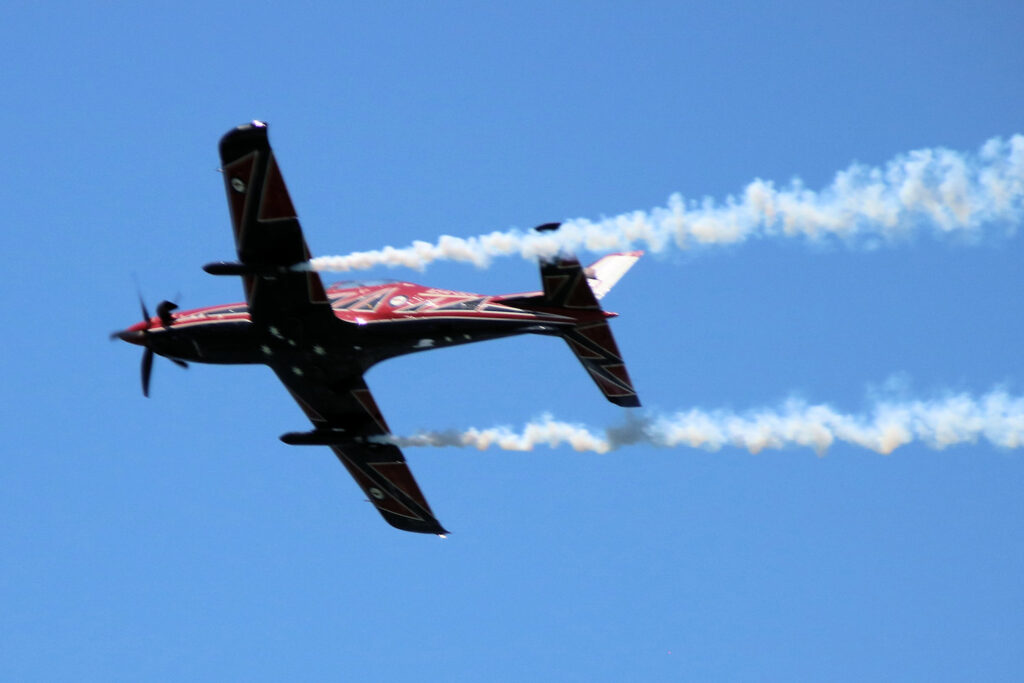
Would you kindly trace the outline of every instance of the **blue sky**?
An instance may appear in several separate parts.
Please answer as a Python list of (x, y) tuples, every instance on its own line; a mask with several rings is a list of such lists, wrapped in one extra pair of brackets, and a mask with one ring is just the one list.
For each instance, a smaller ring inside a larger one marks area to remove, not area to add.
[[(383, 678), (519, 680), (1016, 680), (1023, 666), (1024, 466), (1019, 452), (982, 442), (936, 450), (915, 442), (887, 456), (841, 443), (827, 451), (625, 447), (602, 455), (547, 448), (526, 452), (409, 448), (411, 466), (450, 539), (401, 534), (382, 522), (327, 449), (289, 449), (275, 437), (304, 427), (304, 417), (267, 369), (256, 367), (175, 367), (158, 359), (150, 400), (139, 393), (137, 350), (105, 338), (139, 318), (133, 273), (150, 304), (173, 297), (185, 308), (241, 299), (238, 283), (204, 275), (201, 264), (234, 256), (215, 147), (219, 136), (237, 123), (264, 118), (313, 252), (331, 254), (620, 213), (663, 206), (672, 192), (722, 201), (757, 178), (821, 188), (854, 161), (875, 166), (919, 147), (974, 152), (988, 139), (1021, 133), (1024, 9), (1017, 3), (524, 3), (487, 9), (478, 3), (376, 3), (374, 9), (328, 4), (180, 3), (139, 4), (10, 3), (0, 10), (6, 233), (3, 354), (4, 456), (0, 461), (0, 669), (16, 680)], [(645, 256), (603, 303), (620, 315), (613, 329), (649, 415), (689, 409), (748, 411), (796, 397), (863, 415), (878, 395), (907, 399), (1023, 391), (1020, 236), (1012, 221), (986, 225), (975, 240), (918, 235), (877, 249), (784, 238)], [(597, 429), (622, 423), (624, 411), (605, 402), (563, 344), (548, 338), (519, 338), (391, 360), (366, 377), (395, 432), (522, 424), (545, 413)], [(366, 273), (491, 294), (536, 288), (536, 265), (512, 256), (483, 269), (438, 262), (424, 272), (379, 269)]]

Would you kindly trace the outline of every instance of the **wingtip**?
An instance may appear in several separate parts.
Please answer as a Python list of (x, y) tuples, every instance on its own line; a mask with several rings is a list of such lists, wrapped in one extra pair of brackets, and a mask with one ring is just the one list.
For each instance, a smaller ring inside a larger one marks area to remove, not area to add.
[(431, 534), (444, 537), (451, 533), (446, 529), (434, 518), (425, 518), (415, 519), (395, 514), (385, 510), (378, 508), (385, 520), (393, 527), (400, 530), (414, 533)]
[(244, 154), (257, 149), (269, 148), (268, 133), (268, 126), (266, 122), (256, 120), (236, 126), (221, 137), (219, 146), (223, 163), (229, 163)]
[(609, 397), (609, 400), (620, 407), (632, 408), (641, 407), (641, 403), (639, 397), (635, 394), (615, 397)]
[(267, 129), (269, 125), (265, 121), (254, 119), (252, 121), (238, 125), (232, 130), (237, 131), (245, 131), (261, 129)]

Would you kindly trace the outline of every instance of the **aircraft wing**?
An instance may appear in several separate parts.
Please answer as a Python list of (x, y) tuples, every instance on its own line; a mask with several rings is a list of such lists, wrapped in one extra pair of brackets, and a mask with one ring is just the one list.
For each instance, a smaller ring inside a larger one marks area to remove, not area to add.
[(313, 435), (330, 435), (308, 443), (328, 445), (387, 522), (397, 528), (408, 531), (442, 535), (447, 533), (434, 516), (405, 461), (402, 451), (395, 445), (375, 442), (372, 438), (391, 434), (370, 392), (360, 374), (327, 371), (310, 365), (305, 367), (286, 364), (271, 364), (273, 369), (314, 425)]
[(270, 322), (299, 317), (330, 315), (329, 302), (319, 275), (311, 271), (291, 271), (290, 267), (306, 262), (310, 257), (295, 210), (269, 143), (266, 124), (254, 121), (231, 130), (220, 141), (219, 150), (238, 258), (241, 266), (252, 270), (243, 274), (245, 293), (253, 320), (257, 322)]

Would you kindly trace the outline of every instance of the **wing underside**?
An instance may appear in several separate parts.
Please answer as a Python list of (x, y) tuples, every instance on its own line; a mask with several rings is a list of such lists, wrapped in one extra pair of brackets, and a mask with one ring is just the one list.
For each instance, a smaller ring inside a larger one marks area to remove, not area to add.
[(440, 534), (446, 533), (434, 516), (397, 446), (386, 442), (389, 431), (358, 368), (339, 369), (313, 350), (311, 340), (344, 324), (335, 317), (318, 273), (295, 267), (308, 261), (310, 256), (297, 215), (268, 140), (266, 124), (255, 122), (234, 128), (221, 139), (219, 149), (239, 264), (226, 264), (242, 277), (252, 322), (274, 338), (272, 368), (313, 423), (313, 442), (329, 446), (388, 523), (402, 530)]
[(255, 122), (234, 128), (220, 140), (219, 151), (239, 263), (253, 270), (243, 276), (245, 293), (254, 321), (260, 319), (329, 314), (328, 300), (320, 276), (313, 271), (291, 270), (294, 266), (307, 262), (310, 256), (293, 204), (269, 143), (266, 124)]
[(411, 472), (400, 449), (385, 440), (390, 433), (373, 397), (361, 376), (357, 374), (328, 379), (312, 368), (304, 370), (291, 366), (271, 366), (314, 425), (313, 434), (331, 434), (329, 446), (386, 521), (393, 526), (402, 530), (443, 535), (447, 533), (435, 517)]

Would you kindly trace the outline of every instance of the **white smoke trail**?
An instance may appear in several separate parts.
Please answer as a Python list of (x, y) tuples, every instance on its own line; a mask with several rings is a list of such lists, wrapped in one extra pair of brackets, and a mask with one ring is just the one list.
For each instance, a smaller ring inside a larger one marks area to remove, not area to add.
[(708, 197), (698, 202), (674, 193), (665, 206), (592, 221), (582, 218), (567, 221), (557, 232), (538, 233), (513, 230), (466, 238), (444, 235), (435, 243), (416, 241), (404, 248), (389, 247), (339, 256), (323, 256), (312, 259), (311, 268), (321, 271), (350, 271), (382, 266), (404, 266), (420, 270), (436, 260), (464, 261), (485, 268), (493, 257), (519, 254), (528, 259), (584, 250), (597, 253), (644, 248), (653, 252), (702, 246), (737, 244), (756, 237), (803, 238), (812, 241), (834, 238), (855, 244), (871, 239), (891, 241), (910, 236), (923, 227), (936, 234), (958, 234), (976, 238), (985, 224), (1002, 223), (1011, 231), (1024, 217), (1024, 134), (1005, 139), (993, 138), (972, 155), (939, 148), (918, 150), (896, 157), (880, 168), (855, 164), (837, 174), (831, 185), (819, 191), (807, 190), (798, 179), (779, 189), (772, 182), (756, 179), (738, 196), (729, 196), (721, 204)]
[(928, 401), (878, 401), (867, 415), (843, 414), (824, 404), (812, 405), (792, 398), (777, 407), (737, 413), (725, 410), (708, 411), (693, 409), (663, 416), (632, 418), (623, 425), (602, 431), (558, 421), (548, 414), (527, 424), (518, 432), (507, 427), (441, 432), (422, 432), (409, 437), (392, 437), (387, 440), (401, 446), (448, 446), (525, 451), (544, 445), (554, 448), (566, 444), (575, 450), (604, 453), (631, 443), (667, 448), (688, 447), (715, 451), (730, 446), (756, 453), (766, 449), (781, 449), (794, 446), (813, 448), (820, 456), (837, 441), (885, 454), (910, 443), (921, 442), (934, 449), (983, 441), (1000, 448), (1015, 449), (1024, 446), (1024, 397), (1014, 397), (999, 389), (977, 398), (965, 393)]

